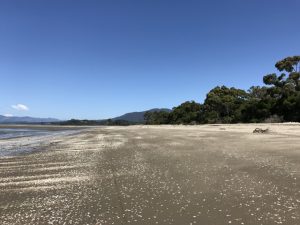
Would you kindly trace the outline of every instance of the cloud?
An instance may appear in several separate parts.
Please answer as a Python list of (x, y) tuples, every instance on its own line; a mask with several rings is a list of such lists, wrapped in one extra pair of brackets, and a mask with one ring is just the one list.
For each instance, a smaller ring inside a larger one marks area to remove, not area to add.
[(5, 117), (13, 117), (13, 115), (11, 114), (4, 114)]
[(16, 110), (21, 111), (28, 111), (29, 109), (26, 105), (22, 104), (18, 104), (16, 105), (12, 105), (11, 107)]

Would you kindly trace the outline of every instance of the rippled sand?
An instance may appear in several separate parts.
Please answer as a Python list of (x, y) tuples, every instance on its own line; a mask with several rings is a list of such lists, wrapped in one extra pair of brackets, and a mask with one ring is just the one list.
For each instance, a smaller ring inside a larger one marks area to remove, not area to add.
[[(261, 124), (259, 125), (215, 125), (193, 126), (146, 126), (89, 128), (76, 134), (44, 140), (33, 153), (0, 158), (0, 223), (4, 225), (9, 224), (78, 224), (108, 225), (141, 224), (212, 225), (237, 224), (244, 225), (271, 225), (275, 224), (300, 225), (300, 124)], [(252, 134), (255, 127), (271, 129), (269, 134)]]

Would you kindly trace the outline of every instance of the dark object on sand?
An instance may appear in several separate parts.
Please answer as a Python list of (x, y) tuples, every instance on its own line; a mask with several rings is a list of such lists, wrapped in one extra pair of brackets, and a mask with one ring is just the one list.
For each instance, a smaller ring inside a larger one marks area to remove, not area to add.
[(255, 133), (261, 133), (259, 134), (265, 133), (269, 133), (269, 129), (268, 128), (266, 129), (257, 128), (252, 132)]

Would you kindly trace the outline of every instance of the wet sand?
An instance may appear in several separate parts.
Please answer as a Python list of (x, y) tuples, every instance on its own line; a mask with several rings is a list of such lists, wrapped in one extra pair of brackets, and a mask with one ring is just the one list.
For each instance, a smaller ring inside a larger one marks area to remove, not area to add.
[[(191, 225), (195, 224), (210, 225), (238, 224), (243, 225), (300, 225), (300, 124), (260, 124), (258, 125), (215, 125), (193, 126), (142, 126), (120, 127), (97, 127), (85, 129), (79, 133), (45, 141), (34, 153), (0, 158), (0, 224), (64, 224), (123, 225), (128, 224), (143, 225), (162, 224)], [(270, 134), (252, 134), (255, 127), (270, 128)]]

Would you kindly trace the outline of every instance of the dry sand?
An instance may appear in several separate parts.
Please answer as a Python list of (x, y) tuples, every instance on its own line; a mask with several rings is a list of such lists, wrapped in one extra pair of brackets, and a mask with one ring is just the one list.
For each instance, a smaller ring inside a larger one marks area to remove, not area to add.
[[(212, 225), (238, 224), (243, 225), (300, 225), (300, 124), (255, 124), (253, 125), (215, 125), (193, 126), (152, 126), (106, 127), (90, 128), (79, 133), (45, 141), (34, 153), (0, 158), (0, 224), (34, 224), (123, 225), (128, 224), (143, 225), (162, 224), (191, 225), (195, 224)], [(271, 129), (268, 134), (252, 134), (255, 127)], [(6, 140), (2, 140), (0, 144), (4, 145)]]

